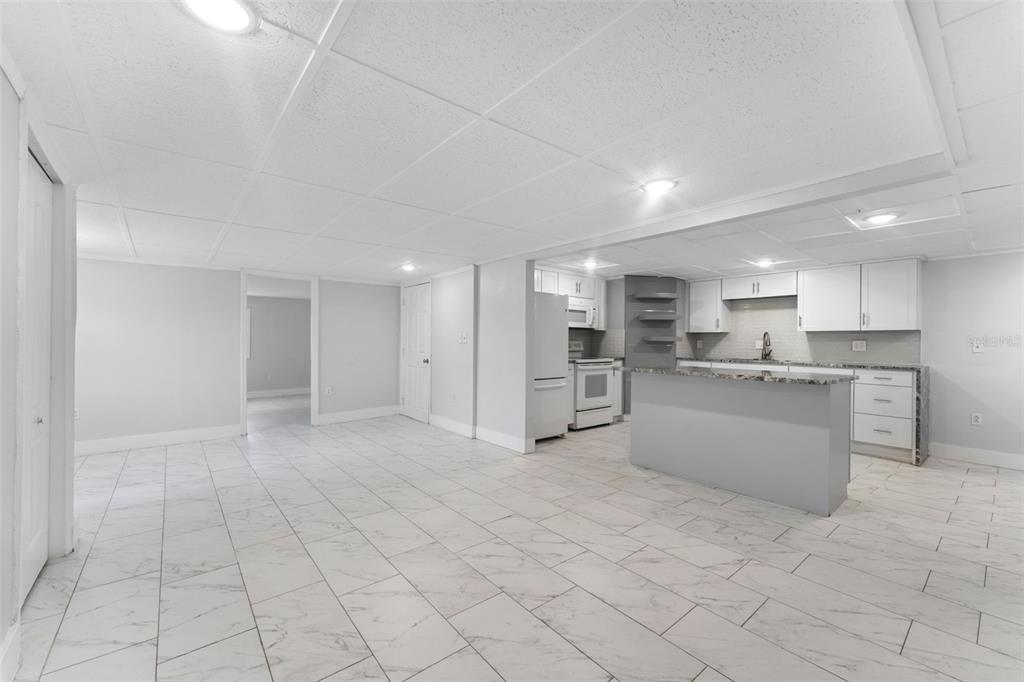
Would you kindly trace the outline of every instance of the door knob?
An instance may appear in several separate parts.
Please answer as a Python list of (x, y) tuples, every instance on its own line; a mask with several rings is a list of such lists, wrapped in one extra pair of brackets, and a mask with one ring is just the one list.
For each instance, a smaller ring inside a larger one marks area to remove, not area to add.
[(42, 424), (44, 421), (45, 420), (41, 417), (37, 417), (34, 419), (34, 423), (38, 425), (38, 424)]
[(422, 361), (423, 364), (429, 364), (429, 358), (424, 358)]

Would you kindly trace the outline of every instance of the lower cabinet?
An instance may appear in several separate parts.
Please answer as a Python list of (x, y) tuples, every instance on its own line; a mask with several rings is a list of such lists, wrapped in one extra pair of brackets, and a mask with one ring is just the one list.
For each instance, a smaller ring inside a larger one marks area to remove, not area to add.
[(853, 441), (867, 445), (913, 451), (916, 447), (917, 425), (916, 374), (910, 371), (874, 370), (860, 370), (854, 384)]

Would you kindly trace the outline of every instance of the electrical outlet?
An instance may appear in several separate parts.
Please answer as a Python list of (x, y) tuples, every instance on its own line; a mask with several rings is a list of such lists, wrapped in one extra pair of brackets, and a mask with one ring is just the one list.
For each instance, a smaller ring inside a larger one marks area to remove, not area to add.
[(702, 339), (698, 339), (696, 342), (696, 349), (701, 350), (699, 349), (703, 349), (703, 345), (704, 343)]
[(759, 350), (763, 349), (763, 341), (761, 340), (755, 340), (753, 346), (754, 344), (754, 349)]
[(972, 353), (984, 353), (984, 344), (982, 339), (973, 339), (972, 344)]
[(333, 396), (333, 387), (329, 386), (325, 388), (325, 395), (328, 396)]
[(983, 415), (980, 413), (971, 413), (971, 426), (983, 426)]
[(851, 345), (851, 350), (855, 352), (865, 352), (867, 349), (867, 340), (852, 340)]

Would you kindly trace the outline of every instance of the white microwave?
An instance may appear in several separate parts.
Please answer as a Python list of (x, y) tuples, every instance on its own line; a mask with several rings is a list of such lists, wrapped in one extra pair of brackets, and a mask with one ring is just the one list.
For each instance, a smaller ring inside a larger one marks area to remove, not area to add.
[(571, 328), (594, 328), (598, 324), (599, 307), (590, 300), (570, 297), (567, 310), (568, 326)]

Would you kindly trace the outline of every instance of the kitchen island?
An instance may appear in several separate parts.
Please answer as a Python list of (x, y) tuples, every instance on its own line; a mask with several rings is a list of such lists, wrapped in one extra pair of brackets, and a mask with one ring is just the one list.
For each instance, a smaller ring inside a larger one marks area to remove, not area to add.
[(851, 376), (684, 367), (676, 369), (632, 369), (631, 461), (634, 465), (825, 516), (829, 515), (845, 500), (850, 474), (850, 438)]

